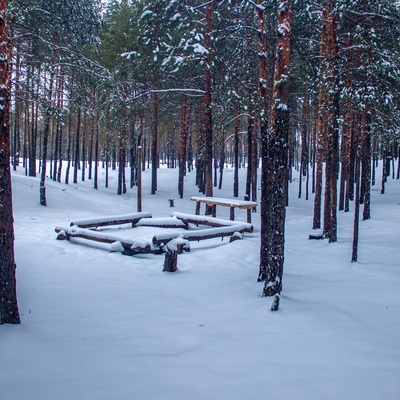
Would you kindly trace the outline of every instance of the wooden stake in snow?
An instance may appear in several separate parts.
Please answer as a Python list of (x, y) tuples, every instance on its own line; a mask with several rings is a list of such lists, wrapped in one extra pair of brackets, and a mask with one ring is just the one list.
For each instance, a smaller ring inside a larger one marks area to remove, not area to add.
[(170, 272), (175, 272), (177, 269), (177, 261), (178, 257), (177, 246), (173, 243), (169, 242), (164, 248), (165, 256), (163, 268), (163, 271)]
[(142, 170), (141, 171), (142, 159), (142, 148), (140, 145), (138, 148), (138, 158), (137, 177), (137, 212), (142, 212), (142, 178), (141, 174)]

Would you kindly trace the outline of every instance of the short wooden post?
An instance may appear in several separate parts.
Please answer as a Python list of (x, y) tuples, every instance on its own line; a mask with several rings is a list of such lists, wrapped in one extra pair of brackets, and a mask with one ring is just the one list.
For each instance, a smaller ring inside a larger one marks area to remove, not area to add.
[(170, 272), (175, 272), (177, 269), (177, 263), (178, 253), (176, 249), (172, 249), (166, 245), (164, 250), (165, 252), (165, 258), (164, 262), (163, 271)]
[(234, 221), (235, 218), (234, 213), (234, 208), (232, 205), (230, 208), (230, 220), (233, 221)]
[(251, 223), (251, 209), (249, 208), (247, 208), (247, 222), (250, 223)]
[(196, 204), (196, 209), (195, 213), (196, 215), (200, 215), (200, 205), (201, 205), (200, 201), (197, 201)]
[(142, 178), (141, 174), (142, 172), (141, 168), (142, 162), (142, 147), (138, 145), (138, 152), (137, 173), (137, 210), (138, 212), (142, 212)]
[(215, 204), (211, 206), (212, 212), (212, 217), (214, 217), (215, 219), (216, 215), (216, 204)]

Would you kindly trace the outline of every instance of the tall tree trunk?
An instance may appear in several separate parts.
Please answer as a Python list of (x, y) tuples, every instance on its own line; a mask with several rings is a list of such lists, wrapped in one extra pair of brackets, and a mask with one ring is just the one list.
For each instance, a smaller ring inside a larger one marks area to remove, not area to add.
[(268, 119), (267, 120), (268, 107), (267, 76), (266, 77), (267, 65), (267, 51), (265, 33), (265, 16), (263, 0), (258, 0), (257, 14), (258, 22), (258, 76), (259, 86), (258, 90), (259, 98), (259, 111), (261, 116), (260, 120), (261, 150), (262, 165), (261, 174), (261, 240), (260, 261), (258, 277), (258, 281), (263, 281), (266, 279), (268, 264), (269, 266), (270, 237), (271, 215), (268, 207), (272, 200), (267, 196), (271, 193), (267, 189), (269, 176), (268, 171), (269, 154)]
[[(359, 228), (359, 219), (360, 197), (360, 167), (361, 147), (358, 143), (357, 150), (355, 157), (356, 158), (355, 163), (355, 181), (356, 191), (355, 202), (354, 221), (353, 236), (352, 253), (352, 257), (351, 262), (357, 262), (358, 256), (358, 250)], [(359, 140), (357, 137), (357, 141)]]
[(119, 196), (126, 193), (125, 169), (126, 153), (126, 146), (125, 148), (127, 134), (126, 129), (126, 108), (125, 103), (122, 107), (122, 111), (121, 115), (122, 123), (121, 131), (119, 137), (119, 142), (118, 161), (119, 159), (118, 168), (118, 188), (117, 192)]
[(364, 112), (364, 118), (365, 120), (363, 130), (363, 151), (362, 170), (364, 195), (363, 221), (370, 219), (370, 206), (371, 198), (370, 194), (371, 178), (371, 113), (367, 108)]
[(221, 141), (222, 141), (220, 154), (219, 165), (219, 176), (218, 189), (222, 189), (223, 176), (225, 160), (225, 129), (222, 133), (222, 136)]
[(75, 136), (75, 147), (74, 166), (73, 183), (76, 184), (78, 183), (78, 171), (80, 160), (80, 143), (79, 145), (80, 139), (80, 135), (81, 115), (81, 108), (79, 105), (78, 108)]
[(9, 42), (7, 37), (6, 22), (6, 0), (0, 0), (0, 205), (0, 236), (1, 240), (0, 253), (0, 324), (7, 323), (16, 324), (20, 324), (20, 319), (17, 301), (16, 282), (16, 266), (14, 254), (14, 233), (11, 178), (10, 163), (10, 114), (11, 72), (12, 46)]
[(303, 177), (307, 177), (308, 153), (308, 135), (309, 123), (308, 119), (309, 115), (309, 101), (306, 97), (303, 102), (302, 112), (301, 127), (301, 149), (300, 162), (299, 181), (299, 185), (298, 198), (301, 198), (302, 192), (302, 183)]
[(270, 224), (262, 223), (262, 228), (269, 231), (267, 235), (262, 231), (261, 237), (268, 237), (268, 242), (261, 244), (261, 260), (267, 260), (267, 265), (264, 266), (264, 285), (263, 296), (275, 296), (271, 311), (277, 311), (279, 306), (279, 298), (282, 288), (282, 282), (284, 259), (285, 223), (287, 197), (288, 165), (289, 109), (288, 105), (289, 99), (289, 85), (288, 81), (290, 62), (291, 2), (286, 0), (280, 0), (278, 15), (278, 22), (276, 56), (271, 113), (271, 121), (267, 163), (263, 167), (266, 186), (266, 193), (263, 198), (268, 200), (267, 204), (263, 206), (262, 210), (265, 214), (260, 215), (263, 223), (265, 217)]
[[(316, 174), (315, 191), (314, 206), (313, 229), (321, 229), (322, 186), (323, 166), (325, 144), (325, 121), (327, 118), (326, 102), (327, 90), (326, 86), (321, 77), (319, 94), (318, 115), (317, 142), (317, 155)], [(329, 22), (329, 10), (325, 1), (322, 16), (322, 24), (320, 48), (320, 52), (321, 62), (320, 67), (321, 71), (326, 71), (326, 57), (328, 49)], [(327, 216), (325, 213), (324, 217), (324, 221), (326, 221)], [(329, 202), (329, 194), (325, 201)], [(329, 181), (326, 177), (326, 182), (329, 186)], [(325, 202), (325, 212), (327, 208), (327, 204)], [(324, 222), (324, 230), (326, 224)], [(329, 168), (327, 172), (329, 173)]]
[(187, 98), (184, 94), (181, 101), (180, 120), (180, 125), (179, 148), (179, 169), (178, 188), (178, 192), (181, 199), (183, 198), (184, 188), (184, 181), (186, 161), (186, 152), (188, 131), (187, 120)]
[(234, 182), (233, 195), (234, 197), (238, 197), (239, 193), (239, 138), (240, 122), (239, 111), (237, 108), (236, 115), (236, 116), (234, 128)]
[[(207, 52), (205, 56), (205, 95), (204, 100), (205, 114), (204, 113), (205, 122), (205, 195), (211, 197), (213, 196), (213, 179), (212, 181), (213, 173), (212, 167), (213, 151), (213, 136), (212, 113), (212, 75), (211, 68), (212, 70), (211, 47), (212, 24), (212, 20), (214, 1), (209, 1), (206, 6), (205, 22), (206, 26), (205, 39), (205, 48)], [(207, 207), (206, 214), (211, 214), (212, 211), (210, 207)]]
[(81, 179), (83, 183), (85, 180), (86, 174), (85, 176), (86, 170), (86, 154), (87, 148), (86, 148), (87, 128), (87, 113), (85, 110), (84, 115), (83, 122), (82, 137), (82, 141), (81, 160), (82, 164), (81, 169)]
[(135, 130), (136, 116), (131, 123), (130, 132), (130, 147), (129, 151), (130, 161), (130, 188), (133, 188), (137, 183), (137, 147), (138, 145)]
[(72, 126), (72, 116), (70, 113), (67, 131), (67, 164), (65, 176), (65, 184), (69, 184), (69, 177), (71, 162), (71, 154), (72, 140), (73, 142), (72, 135), (72, 131), (73, 133)]
[(96, 111), (95, 124), (94, 128), (95, 132), (94, 147), (94, 189), (98, 191), (98, 179), (99, 159), (99, 110), (97, 106)]
[[(254, 129), (252, 143), (252, 149), (253, 154), (252, 161), (252, 177), (251, 181), (252, 190), (251, 188), (252, 195), (251, 200), (255, 202), (257, 201), (257, 174), (259, 166), (258, 147), (258, 119), (254, 118), (253, 117), (254, 125)], [(256, 212), (256, 209), (253, 209), (253, 212)]]
[(19, 164), (20, 140), (20, 116), (21, 102), (19, 98), (20, 80), (21, 73), (20, 66), (20, 53), (18, 50), (16, 55), (15, 70), (15, 91), (14, 122), (13, 138), (12, 155), (13, 158), (12, 162), (13, 166), (13, 170), (16, 171)]
[(88, 161), (88, 179), (91, 180), (93, 175), (93, 151), (95, 138), (95, 124), (93, 115), (90, 119), (90, 123), (89, 128), (90, 132), (89, 136), (89, 140)]
[(321, 216), (322, 194), (323, 161), (324, 159), (325, 137), (324, 116), (325, 118), (324, 105), (324, 94), (321, 86), (319, 95), (318, 118), (317, 130), (316, 139), (316, 151), (317, 155), (316, 159), (315, 182), (314, 212), (313, 217), (313, 229), (321, 229)]
[(249, 115), (247, 119), (247, 154), (248, 162), (247, 167), (246, 182), (246, 186), (244, 200), (250, 200), (251, 196), (252, 184), (252, 179), (253, 175), (252, 171), (254, 162), (253, 161), (253, 157), (255, 157), (253, 150), (254, 120), (253, 111), (253, 107), (250, 105), (251, 101), (249, 101), (249, 105), (248, 109), (249, 111)]
[(151, 194), (154, 195), (157, 190), (157, 170), (159, 161), (158, 154), (158, 105), (159, 107), (158, 98), (158, 94), (154, 92), (153, 97), (153, 126), (152, 133), (151, 156), (152, 167), (151, 174)]
[(43, 133), (42, 154), (42, 163), (40, 185), (40, 205), (47, 206), (46, 191), (45, 181), (46, 177), (47, 159), (47, 151), (51, 119), (52, 102), (53, 92), (53, 88), (55, 71), (54, 60), (54, 56), (52, 56), (50, 64), (50, 71), (48, 95), (48, 103), (45, 114), (44, 127)]

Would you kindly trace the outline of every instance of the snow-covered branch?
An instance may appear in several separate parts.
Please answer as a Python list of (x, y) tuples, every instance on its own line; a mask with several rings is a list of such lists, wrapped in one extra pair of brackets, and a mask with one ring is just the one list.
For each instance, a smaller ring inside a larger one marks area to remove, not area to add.
[(188, 93), (189, 95), (191, 92), (193, 96), (197, 96), (204, 95), (205, 91), (200, 89), (182, 88), (175, 88), (173, 89), (165, 89), (151, 90), (143, 92), (139, 94), (136, 94), (132, 96), (127, 99), (127, 102), (132, 101), (133, 101), (144, 96), (145, 96), (156, 93), (158, 94), (167, 93)]

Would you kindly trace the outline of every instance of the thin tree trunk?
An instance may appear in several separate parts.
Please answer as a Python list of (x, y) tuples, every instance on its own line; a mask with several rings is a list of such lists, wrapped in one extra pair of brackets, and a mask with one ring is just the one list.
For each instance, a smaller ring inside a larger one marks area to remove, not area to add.
[(45, 181), (46, 177), (47, 159), (47, 150), (51, 119), (52, 100), (53, 92), (54, 77), (55, 73), (54, 60), (54, 56), (53, 56), (50, 63), (50, 71), (48, 97), (48, 105), (46, 109), (45, 116), (43, 135), (42, 152), (42, 163), (40, 185), (40, 205), (47, 206), (46, 191)]
[(366, 110), (364, 114), (365, 121), (364, 125), (363, 134), (363, 154), (362, 171), (364, 183), (363, 187), (364, 189), (364, 201), (363, 216), (363, 220), (367, 220), (371, 218), (370, 212), (370, 208), (371, 198), (370, 194), (371, 180), (371, 120), (371, 114), (369, 110)]
[(94, 147), (94, 163), (95, 161), (94, 168), (94, 189), (98, 190), (98, 179), (99, 159), (99, 113), (98, 106), (96, 110), (95, 125), (94, 129), (95, 131), (95, 137), (94, 142), (95, 140)]
[[(257, 176), (259, 164), (258, 147), (258, 119), (254, 118), (253, 114), (254, 128), (252, 143), (253, 154), (252, 161), (252, 183), (251, 181), (252, 189), (251, 188), (252, 195), (251, 200), (255, 202), (257, 202)], [(256, 212), (256, 209), (253, 209), (253, 212)]]
[[(355, 200), (354, 223), (353, 234), (352, 257), (351, 262), (357, 262), (358, 258), (358, 251), (359, 229), (359, 219), (360, 197), (360, 157), (357, 153), (356, 157), (355, 178), (356, 193)], [(359, 153), (361, 151), (359, 146)]]
[(82, 135), (82, 143), (81, 160), (82, 164), (81, 169), (81, 181), (84, 182), (86, 177), (86, 151), (87, 151), (86, 147), (87, 129), (87, 112), (84, 112), (83, 124)]
[(123, 194), (126, 193), (125, 169), (126, 151), (125, 146), (126, 136), (126, 106), (123, 104), (121, 117), (122, 121), (122, 125), (119, 139), (118, 164), (118, 188), (117, 192), (119, 196)]
[(251, 196), (252, 183), (252, 179), (253, 157), (255, 156), (253, 150), (254, 121), (253, 112), (251, 104), (251, 101), (249, 101), (249, 115), (247, 121), (247, 155), (248, 161), (247, 165), (246, 186), (244, 200), (250, 200)]
[(387, 180), (387, 167), (386, 169), (387, 163), (387, 152), (386, 147), (383, 151), (382, 160), (382, 177), (381, 190), (381, 194), (384, 194), (385, 192), (385, 184)]
[(20, 116), (21, 102), (19, 98), (20, 78), (21, 73), (20, 68), (20, 53), (18, 50), (16, 55), (15, 70), (15, 100), (14, 120), (13, 141), (12, 154), (13, 160), (12, 162), (13, 166), (13, 170), (16, 171), (19, 164), (20, 140)]
[(72, 126), (72, 115), (70, 114), (69, 118), (67, 134), (67, 141), (68, 139), (67, 148), (67, 164), (65, 176), (65, 184), (69, 184), (69, 177), (71, 162), (71, 154), (72, 136), (72, 131), (73, 133)]
[(80, 160), (80, 143), (79, 145), (80, 137), (81, 113), (81, 108), (82, 107), (78, 106), (78, 110), (76, 126), (75, 141), (75, 149), (74, 162), (74, 166), (73, 183), (76, 184), (78, 183), (78, 171)]
[(239, 135), (240, 125), (239, 110), (236, 111), (236, 116), (234, 130), (234, 180), (233, 195), (234, 197), (238, 197), (239, 193)]
[(181, 101), (180, 120), (180, 125), (179, 148), (179, 171), (178, 188), (178, 192), (181, 199), (183, 198), (184, 190), (184, 181), (186, 161), (186, 152), (188, 131), (187, 120), (187, 97), (183, 96)]
[[(205, 93), (204, 102), (205, 112), (204, 116), (205, 120), (205, 171), (205, 195), (209, 197), (213, 196), (212, 164), (213, 152), (213, 136), (212, 113), (212, 75), (211, 70), (212, 66), (211, 51), (212, 20), (214, 2), (211, 1), (206, 4), (205, 23), (206, 27), (205, 38), (205, 48), (207, 52), (205, 56)], [(210, 207), (206, 207), (206, 214), (211, 214), (212, 211)]]
[(90, 121), (89, 131), (90, 129), (89, 140), (88, 161), (88, 179), (91, 180), (93, 175), (93, 151), (95, 138), (95, 126), (94, 117), (91, 117)]
[(153, 97), (153, 128), (152, 133), (151, 156), (152, 167), (151, 176), (151, 194), (154, 195), (157, 190), (157, 170), (159, 161), (158, 156), (158, 105), (159, 107), (158, 100), (158, 94), (154, 92)]

